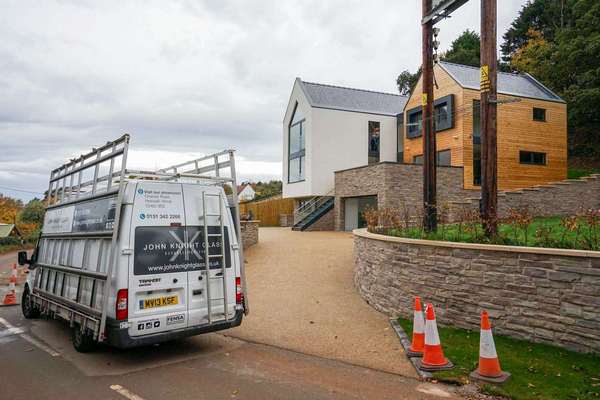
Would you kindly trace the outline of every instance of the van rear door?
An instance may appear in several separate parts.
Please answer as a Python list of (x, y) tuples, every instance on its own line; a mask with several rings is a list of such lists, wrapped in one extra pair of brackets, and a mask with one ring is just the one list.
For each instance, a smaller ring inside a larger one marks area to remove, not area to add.
[(188, 238), (185, 223), (185, 213), (182, 187), (180, 183), (138, 182), (135, 191), (130, 237), (133, 249), (133, 258), (130, 263), (128, 295), (129, 335), (134, 336), (150, 334), (188, 326), (188, 271), (194, 267), (187, 248)]
[[(233, 318), (235, 314), (235, 283), (236, 271), (231, 242), (232, 219), (223, 190), (219, 187), (183, 184), (184, 203), (188, 236), (193, 250), (190, 256), (198, 263), (198, 267), (188, 272), (189, 326), (205, 324), (209, 322), (209, 296), (211, 321), (216, 322), (224, 319), (225, 301), (227, 302), (227, 319)], [(204, 212), (206, 212), (206, 219), (208, 234), (208, 248), (210, 271), (208, 278), (205, 269), (206, 256), (204, 236)], [(223, 277), (221, 254), (224, 254), (226, 269)], [(223, 221), (224, 234), (221, 240), (221, 217)], [(202, 203), (206, 199), (206, 206)]]

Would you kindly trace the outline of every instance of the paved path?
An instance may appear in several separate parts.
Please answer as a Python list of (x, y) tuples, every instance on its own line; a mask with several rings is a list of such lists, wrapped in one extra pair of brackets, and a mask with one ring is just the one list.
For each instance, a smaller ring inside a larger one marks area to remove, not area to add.
[(373, 399), (384, 400), (410, 399), (419, 400), (458, 399), (451, 387), (420, 382), (414, 379), (258, 344), (251, 343), (217, 334), (208, 334), (164, 344), (128, 350), (121, 350), (104, 347), (91, 354), (77, 354), (70, 344), (68, 324), (47, 319), (23, 320), (18, 307), (0, 307), (0, 398), (13, 400), (46, 399), (77, 400), (83, 399), (194, 400), (268, 399), (319, 400)]
[(388, 317), (376, 311), (363, 301), (353, 286), (353, 242), (351, 234), (343, 232), (294, 232), (287, 228), (260, 228), (259, 244), (250, 248), (246, 253), (247, 264), (246, 268), (251, 312), (240, 327), (227, 332), (226, 334), (247, 340), (277, 346), (283, 348), (411, 377), (417, 377), (412, 366), (405, 356), (397, 338), (389, 325)]

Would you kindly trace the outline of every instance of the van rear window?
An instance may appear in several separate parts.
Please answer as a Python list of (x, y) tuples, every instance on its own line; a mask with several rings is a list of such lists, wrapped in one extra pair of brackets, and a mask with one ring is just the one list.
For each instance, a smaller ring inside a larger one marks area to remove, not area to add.
[[(177, 226), (173, 227), (165, 226), (141, 226), (136, 228), (135, 233), (134, 260), (134, 275), (140, 275), (157, 274), (200, 270), (205, 268), (205, 251), (204, 226)], [(212, 236), (220, 233), (220, 226), (208, 226), (208, 237), (209, 255), (214, 256), (222, 254), (220, 236)], [(227, 227), (224, 227), (225, 260), (227, 269), (231, 267), (230, 247)], [(222, 257), (211, 257), (209, 263), (210, 269), (221, 269)]]

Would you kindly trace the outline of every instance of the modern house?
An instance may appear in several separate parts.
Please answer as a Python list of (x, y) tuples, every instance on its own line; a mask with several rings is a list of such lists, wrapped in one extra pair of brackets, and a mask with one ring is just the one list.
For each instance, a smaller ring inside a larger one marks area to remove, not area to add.
[[(422, 193), (422, 177), (421, 84), (420, 80), (409, 98), (398, 95), (305, 82), (296, 78), (283, 123), (283, 197), (296, 199), (295, 229), (332, 229), (349, 230), (363, 225), (362, 212), (367, 206), (398, 207), (401, 202), (420, 205)], [(498, 73), (498, 181), (500, 190), (525, 188), (565, 179), (567, 168), (567, 148), (566, 105), (563, 100), (528, 74)], [(453, 201), (478, 196), (481, 177), (479, 114), (479, 68), (441, 62), (434, 67), (436, 84), (434, 91), (439, 200)]]
[(240, 202), (250, 201), (254, 199), (256, 195), (256, 193), (252, 184), (248, 183), (244, 183), (240, 185), (239, 185), (237, 191), (238, 189), (238, 198)]
[[(500, 190), (523, 188), (565, 179), (567, 171), (567, 106), (562, 99), (528, 74), (498, 73), (497, 135), (498, 155), (498, 184)], [(479, 98), (480, 73), (479, 68), (444, 62), (440, 62), (434, 69), (437, 85), (434, 89), (437, 159), (440, 166), (464, 167), (464, 189), (479, 188), (481, 180), (481, 142)], [(406, 106), (403, 118), (406, 122), (403, 159), (405, 163), (422, 163), (423, 148), (421, 125), (421, 101), (422, 83), (420, 78)]]

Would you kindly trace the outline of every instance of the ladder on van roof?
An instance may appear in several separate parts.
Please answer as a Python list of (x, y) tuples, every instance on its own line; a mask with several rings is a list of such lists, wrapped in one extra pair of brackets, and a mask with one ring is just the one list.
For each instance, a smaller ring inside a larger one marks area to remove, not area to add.
[[(50, 311), (63, 315), (70, 319), (71, 324), (78, 323), (82, 330), (89, 329), (94, 333), (94, 339), (104, 340), (109, 295), (111, 290), (112, 273), (115, 263), (121, 207), (126, 178), (126, 163), (130, 136), (126, 134), (115, 141), (111, 141), (51, 171), (46, 206), (47, 214), (56, 209), (73, 207), (70, 225), (68, 221), (62, 226), (60, 222), (54, 232), (43, 232), (40, 236), (40, 241), (46, 241), (36, 263), (40, 269), (36, 275), (32, 294), (35, 301)], [(115, 202), (113, 222), (93, 231), (73, 231), (74, 208), (84, 202), (100, 200), (105, 198)], [(88, 240), (104, 240), (111, 239), (107, 255), (99, 250), (96, 264), (97, 270), (93, 271), (84, 269)], [(73, 244), (75, 240), (85, 240), (80, 268), (73, 268)], [(102, 260), (106, 260), (106, 271), (100, 271)], [(102, 298), (96, 298), (101, 291)]]
[[(53, 248), (44, 250), (51, 253), (49, 262), (39, 261), (35, 263), (40, 269), (36, 275), (32, 296), (39, 305), (53, 312), (68, 314), (72, 324), (79, 323), (82, 329), (90, 329), (94, 334), (94, 339), (105, 341), (106, 320), (111, 289), (113, 270), (117, 262), (117, 244), (120, 218), (126, 180), (144, 179), (203, 183), (223, 186), (229, 183), (232, 187), (232, 197), (229, 203), (235, 217), (234, 223), (239, 245), (238, 253), (245, 314), (249, 313), (241, 232), (234, 150), (227, 150), (156, 171), (126, 170), (127, 156), (130, 138), (127, 133), (115, 141), (111, 141), (53, 170), (50, 176), (46, 210), (52, 210), (106, 198), (114, 201), (114, 219), (110, 226), (99, 231), (42, 233), (40, 240), (55, 240)], [(110, 238), (108, 254), (101, 251), (97, 254), (97, 269), (106, 260), (106, 272), (92, 271), (74, 267), (70, 261), (72, 240), (90, 240)], [(221, 251), (221, 266), (225, 266), (225, 252)], [(224, 300), (224, 315), (227, 316), (227, 301)], [(72, 298), (68, 297), (69, 288), (76, 294)], [(223, 245), (223, 228), (221, 219), (221, 245)], [(72, 279), (76, 281), (75, 287), (68, 287)], [(223, 169), (229, 169), (229, 174), (221, 174)], [(227, 289), (223, 278), (225, 299)], [(206, 252), (206, 269), (209, 258)], [(205, 242), (209, 238), (205, 231)], [(103, 298), (98, 299), (99, 292)], [(209, 312), (210, 321), (213, 315)]]

